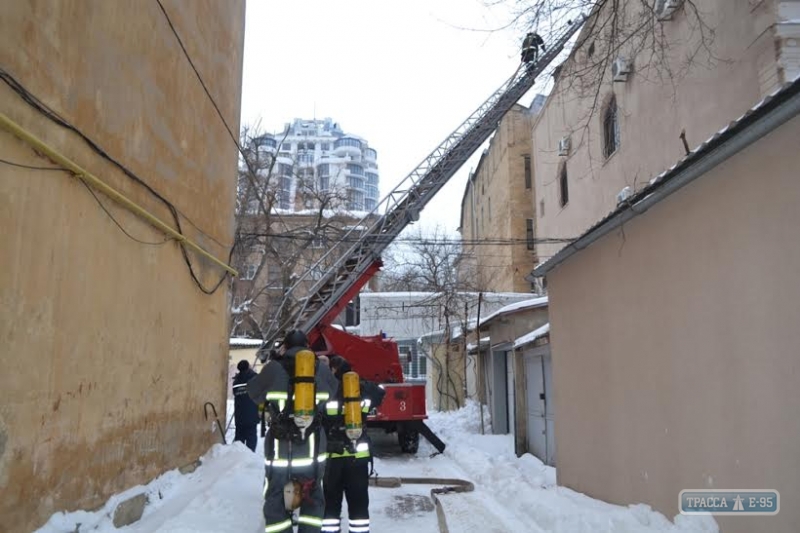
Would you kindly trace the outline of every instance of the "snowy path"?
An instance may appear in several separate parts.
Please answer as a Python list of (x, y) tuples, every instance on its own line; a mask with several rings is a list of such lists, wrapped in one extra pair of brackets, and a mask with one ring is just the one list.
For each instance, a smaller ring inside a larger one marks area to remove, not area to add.
[[(374, 468), (381, 477), (439, 477), (467, 479), (475, 484), (475, 492), (440, 496), (451, 533), (507, 533), (511, 532), (590, 533), (717, 533), (716, 523), (711, 518), (678, 516), (675, 524), (644, 505), (614, 506), (555, 485), (555, 471), (529, 455), (518, 458), (513, 454), (510, 436), (480, 435), (476, 423), (479, 411), (473, 404), (455, 413), (432, 413), (430, 424), (448, 446), (443, 455), (428, 457), (435, 450), (424, 441), (417, 456), (399, 456), (385, 453), (386, 449), (397, 449), (391, 436), (376, 438), (379, 453)], [(203, 458), (203, 465), (191, 474), (183, 475), (174, 470), (166, 473), (145, 487), (135, 487), (111, 498), (103, 508), (95, 512), (56, 513), (37, 533), (244, 533), (260, 533), (264, 527), (261, 515), (263, 470), (263, 452), (253, 453), (238, 443), (229, 446), (216, 445)], [(431, 486), (408, 484), (395, 488), (370, 487), (372, 530), (377, 533), (438, 533), (437, 517), (430, 495)], [(117, 503), (142, 492), (148, 493), (149, 503), (140, 522), (117, 530), (111, 522)]]

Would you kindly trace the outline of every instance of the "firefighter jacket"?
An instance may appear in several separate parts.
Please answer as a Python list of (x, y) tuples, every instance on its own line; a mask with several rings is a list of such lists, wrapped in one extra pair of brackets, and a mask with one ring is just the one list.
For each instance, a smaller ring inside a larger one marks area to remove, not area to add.
[[(305, 466), (311, 463), (325, 461), (324, 433), (315, 430), (324, 414), (325, 402), (336, 392), (338, 383), (328, 367), (315, 362), (315, 386), (317, 410), (313, 427), (309, 428), (308, 437), (300, 440), (298, 431), (292, 420), (293, 408), (293, 392), (294, 358), (297, 352), (306, 348), (295, 347), (288, 350), (280, 359), (268, 361), (257, 376), (250, 380), (247, 385), (247, 393), (254, 403), (265, 404), (265, 411), (270, 414), (269, 431), (265, 445), (265, 453), (268, 461), (274, 460), (276, 465)], [(290, 441), (295, 443), (294, 447), (289, 445)], [(322, 441), (317, 441), (319, 433)]]
[(362, 423), (362, 434), (356, 442), (352, 442), (346, 435), (343, 411), (344, 407), (344, 396), (340, 382), (336, 395), (327, 402), (326, 407), (325, 429), (327, 437), (327, 444), (328, 458), (333, 459), (343, 457), (368, 458), (371, 456), (370, 447), (370, 441), (367, 434), (366, 427), (367, 416), (371, 410), (378, 407), (382, 401), (385, 394), (384, 390), (374, 383), (360, 379)]

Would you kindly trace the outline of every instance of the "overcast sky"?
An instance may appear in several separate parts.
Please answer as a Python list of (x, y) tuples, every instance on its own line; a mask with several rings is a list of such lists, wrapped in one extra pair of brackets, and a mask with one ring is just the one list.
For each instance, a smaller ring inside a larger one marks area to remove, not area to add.
[[(524, 29), (485, 31), (506, 25), (511, 18), (505, 6), (488, 8), (479, 0), (251, 0), (247, 2), (242, 112), (242, 126), (260, 123), (262, 130), (276, 132), (294, 118), (333, 118), (345, 131), (365, 138), (378, 152), (382, 197), (412, 170), (514, 72), (519, 64), (519, 48)], [(420, 224), (427, 230), (438, 224), (453, 234), (458, 226), (460, 203), (469, 170), (477, 161), (475, 155), (424, 209)], [(536, 88), (521, 102), (528, 105)]]

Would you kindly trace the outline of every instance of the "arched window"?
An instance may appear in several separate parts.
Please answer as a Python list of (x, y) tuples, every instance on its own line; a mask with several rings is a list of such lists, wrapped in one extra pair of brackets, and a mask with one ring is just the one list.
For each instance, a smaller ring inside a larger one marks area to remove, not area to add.
[(569, 200), (568, 176), (567, 171), (567, 167), (565, 162), (563, 162), (560, 167), (559, 172), (559, 189), (560, 195), (559, 199), (561, 207), (565, 207)]
[(605, 107), (602, 114), (603, 126), (603, 154), (606, 159), (616, 152), (620, 145), (620, 129), (618, 111), (615, 95), (612, 95)]

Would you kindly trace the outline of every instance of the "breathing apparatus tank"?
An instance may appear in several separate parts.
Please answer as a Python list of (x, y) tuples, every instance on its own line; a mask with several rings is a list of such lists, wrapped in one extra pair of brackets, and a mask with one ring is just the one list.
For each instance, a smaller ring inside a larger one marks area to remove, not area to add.
[(315, 410), (315, 361), (316, 357), (312, 351), (305, 349), (297, 352), (295, 356), (294, 405), (294, 423), (300, 429), (304, 436), (305, 431), (313, 422)]
[(343, 402), (344, 402), (343, 411), (345, 426), (345, 433), (350, 440), (355, 442), (362, 434), (362, 421), (361, 404), (360, 383), (358, 374), (351, 371), (345, 373), (342, 378)]

